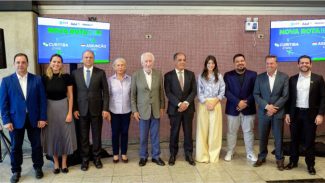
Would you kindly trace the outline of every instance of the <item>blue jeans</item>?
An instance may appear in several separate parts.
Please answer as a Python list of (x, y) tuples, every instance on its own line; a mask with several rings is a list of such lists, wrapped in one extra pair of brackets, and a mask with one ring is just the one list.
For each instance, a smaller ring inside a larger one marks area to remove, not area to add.
[(158, 118), (154, 118), (153, 115), (150, 119), (146, 120), (144, 120), (140, 119), (139, 123), (140, 135), (140, 149), (139, 154), (140, 158), (144, 158), (144, 159), (148, 158), (148, 141), (149, 131), (150, 133), (150, 138), (152, 147), (151, 154), (153, 159), (158, 159), (160, 156), (161, 151), (160, 150), (160, 135), (159, 137), (160, 119)]
[(260, 152), (258, 156), (259, 159), (266, 159), (266, 157), (268, 153), (267, 147), (270, 130), (272, 127), (272, 130), (274, 138), (275, 154), (276, 160), (281, 160), (285, 157), (283, 157), (282, 146), (283, 124), (283, 119), (278, 119), (272, 116), (273, 117), (264, 116), (263, 118), (259, 117), (258, 127), (259, 129), (259, 136), (260, 140), (259, 142)]

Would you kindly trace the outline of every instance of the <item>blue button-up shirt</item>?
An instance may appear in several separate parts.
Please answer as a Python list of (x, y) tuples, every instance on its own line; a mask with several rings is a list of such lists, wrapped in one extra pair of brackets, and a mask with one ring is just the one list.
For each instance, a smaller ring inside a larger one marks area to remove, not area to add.
[(109, 83), (108, 81), (109, 89), (109, 109), (112, 113), (117, 114), (125, 114), (131, 112), (131, 78), (129, 75), (125, 74), (123, 79), (122, 80), (118, 80), (116, 74), (115, 74), (109, 78)]
[(198, 83), (197, 88), (198, 86), (198, 98), (200, 103), (204, 103), (208, 98), (217, 98), (221, 100), (223, 99), (225, 92), (225, 84), (223, 78), (221, 74), (218, 75), (218, 80), (219, 81), (215, 82), (215, 78), (213, 74), (210, 74), (209, 76), (209, 80), (207, 80), (204, 78), (202, 78), (201, 73), (198, 78)]

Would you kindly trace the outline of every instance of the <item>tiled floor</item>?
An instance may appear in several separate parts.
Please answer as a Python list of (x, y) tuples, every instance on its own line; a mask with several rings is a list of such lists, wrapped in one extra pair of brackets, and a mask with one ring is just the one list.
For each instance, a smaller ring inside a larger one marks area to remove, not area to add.
[[(221, 156), (219, 162), (211, 164), (199, 163), (195, 166), (191, 166), (184, 160), (183, 153), (179, 153), (175, 166), (158, 166), (150, 161), (143, 167), (138, 167), (138, 145), (133, 145), (129, 147), (129, 158), (130, 162), (126, 164), (120, 162), (116, 164), (112, 164), (112, 158), (108, 158), (102, 159), (104, 165), (103, 169), (96, 169), (91, 162), (89, 171), (84, 172), (80, 170), (80, 166), (74, 166), (69, 168), (70, 172), (67, 174), (62, 174), (54, 175), (52, 172), (52, 163), (46, 160), (43, 169), (45, 175), (43, 179), (37, 181), (34, 177), (34, 171), (32, 167), (31, 159), (28, 154), (25, 154), (21, 182), (75, 182), (79, 183), (84, 182), (95, 182), (99, 183), (104, 182), (113, 183), (126, 182), (175, 182), (241, 182), (264, 182), (268, 180), (308, 179), (311, 178), (325, 178), (325, 158), (316, 157), (316, 168), (317, 174), (312, 176), (307, 173), (305, 164), (302, 157), (297, 168), (289, 171), (277, 171), (273, 154), (268, 156), (266, 164), (260, 167), (256, 168), (252, 166), (252, 162), (246, 160), (245, 150), (243, 145), (238, 145), (234, 158), (230, 163), (223, 160), (225, 153), (225, 148), (222, 149)], [(4, 162), (0, 164), (0, 182), (8, 182), (11, 175), (10, 168), (10, 161), (8, 155)], [(168, 156), (168, 143), (162, 143), (162, 158), (167, 164)], [(255, 145), (255, 151), (257, 152), (259, 146)], [(273, 146), (269, 146), (269, 150), (273, 150)], [(289, 162), (287, 156), (286, 159), (285, 163)], [(106, 149), (110, 152), (110, 148)]]

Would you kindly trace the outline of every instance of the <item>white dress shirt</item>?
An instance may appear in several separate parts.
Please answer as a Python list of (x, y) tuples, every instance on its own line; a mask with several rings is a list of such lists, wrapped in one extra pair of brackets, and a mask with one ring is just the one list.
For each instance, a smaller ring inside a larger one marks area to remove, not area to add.
[(27, 80), (28, 72), (26, 75), (22, 76), (21, 76), (17, 73), (16, 72), (19, 82), (21, 88), (25, 99), (27, 98)]
[(311, 78), (311, 74), (310, 73), (306, 76), (303, 76), (300, 72), (298, 79), (296, 88), (297, 90), (297, 94), (296, 107), (303, 108), (309, 108), (309, 94)]
[(267, 73), (269, 81), (270, 89), (271, 93), (272, 92), (274, 85), (275, 80), (277, 72), (277, 69), (273, 74), (271, 77), (268, 73)]
[(151, 90), (152, 78), (152, 69), (149, 74), (144, 70), (143, 69), (145, 76), (149, 89)]
[(93, 66), (89, 68), (85, 67), (84, 66), (83, 71), (85, 83), (87, 82), (87, 78), (86, 80), (87, 76), (87, 70), (90, 70), (90, 80), (92, 75), (93, 70)]

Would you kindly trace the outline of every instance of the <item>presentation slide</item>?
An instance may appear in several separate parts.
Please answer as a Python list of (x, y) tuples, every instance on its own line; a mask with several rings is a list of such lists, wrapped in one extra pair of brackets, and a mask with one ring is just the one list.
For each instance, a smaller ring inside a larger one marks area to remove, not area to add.
[(110, 38), (110, 24), (97, 22), (83, 21), (60, 19), (38, 17), (38, 63), (49, 63), (49, 59), (51, 55), (56, 53), (61, 55), (64, 59), (64, 63), (80, 63), (82, 60), (82, 53), (86, 50), (90, 50), (94, 51), (95, 55), (95, 63), (108, 63), (110, 56), (110, 46), (109, 42)]
[(287, 62), (296, 61), (302, 55), (307, 55), (311, 56), (313, 61), (325, 61), (325, 19), (320, 20), (306, 20), (284, 21), (271, 21), (270, 38), (270, 54), (278, 56), (278, 61)]

